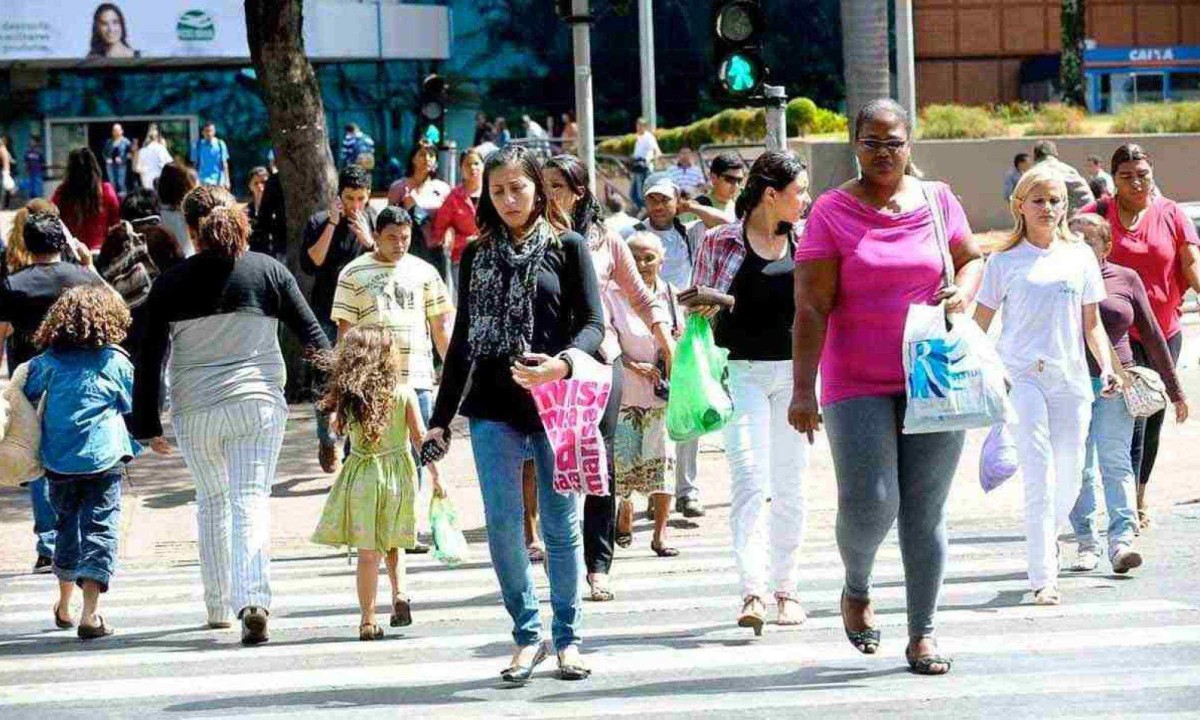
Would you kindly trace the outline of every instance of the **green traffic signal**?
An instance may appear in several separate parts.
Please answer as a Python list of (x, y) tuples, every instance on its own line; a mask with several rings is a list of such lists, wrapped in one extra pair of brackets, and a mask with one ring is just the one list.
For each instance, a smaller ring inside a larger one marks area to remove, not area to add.
[(739, 53), (735, 53), (726, 58), (721, 66), (719, 77), (724, 88), (731, 93), (746, 93), (755, 89), (761, 80), (758, 64), (745, 55)]
[(441, 142), (442, 135), (437, 125), (430, 123), (427, 127), (422, 135), (423, 139), (434, 145), (439, 145)]

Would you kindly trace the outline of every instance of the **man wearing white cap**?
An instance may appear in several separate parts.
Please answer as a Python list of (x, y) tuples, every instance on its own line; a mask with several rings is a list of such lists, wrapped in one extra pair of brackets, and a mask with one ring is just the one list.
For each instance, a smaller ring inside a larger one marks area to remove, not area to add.
[[(663, 279), (681, 290), (692, 286), (692, 273), (695, 256), (706, 231), (704, 224), (698, 221), (686, 226), (678, 217), (680, 210), (680, 188), (666, 173), (656, 173), (647, 178), (644, 192), (647, 214), (647, 218), (622, 233), (626, 238), (638, 231), (650, 231), (659, 237), (666, 249), (660, 274)], [(698, 440), (676, 445), (676, 510), (688, 518), (701, 517), (706, 513), (699, 501), (698, 490), (695, 484), (697, 470)]]

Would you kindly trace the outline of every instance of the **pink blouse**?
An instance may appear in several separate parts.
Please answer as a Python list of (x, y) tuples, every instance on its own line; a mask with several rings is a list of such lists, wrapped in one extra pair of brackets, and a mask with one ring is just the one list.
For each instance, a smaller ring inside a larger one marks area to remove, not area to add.
[[(626, 242), (618, 235), (597, 222), (589, 229), (587, 238), (593, 264), (602, 296), (610, 292), (619, 292), (627, 299), (631, 307), (649, 328), (658, 323), (670, 324), (671, 318), (667, 303), (663, 298), (655, 296), (646, 286), (637, 270), (636, 262)], [(621, 354), (622, 350), (610, 313), (606, 311), (606, 332), (600, 351), (606, 361), (611, 362)]]
[[(630, 361), (655, 364), (658, 354), (658, 346), (650, 329), (634, 310), (626, 298), (626, 294), (614, 288), (602, 294), (607, 316), (611, 318), (610, 327), (619, 342), (619, 349), (624, 358)], [(624, 383), (622, 391), (622, 407), (662, 408), (666, 403), (654, 394), (652, 384), (646, 378), (622, 366)], [(669, 308), (674, 307), (673, 327), (682, 329), (684, 321), (681, 307), (670, 300), (678, 290), (660, 278), (655, 287), (655, 299)]]

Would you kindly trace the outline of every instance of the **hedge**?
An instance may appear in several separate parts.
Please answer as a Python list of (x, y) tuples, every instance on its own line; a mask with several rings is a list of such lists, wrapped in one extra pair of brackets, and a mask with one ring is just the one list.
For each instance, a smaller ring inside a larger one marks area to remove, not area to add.
[(1082, 135), (1088, 132), (1085, 122), (1085, 114), (1083, 110), (1076, 107), (1058, 103), (1052, 103), (1041, 106), (1034, 117), (1032, 125), (1026, 131), (1026, 136)]
[[(707, 144), (762, 140), (766, 134), (765, 110), (761, 108), (732, 108), (682, 127), (655, 130), (655, 134), (664, 153), (675, 153), (684, 145), (694, 148)], [(846, 118), (838, 113), (821, 108), (808, 98), (797, 98), (788, 103), (786, 111), (788, 134), (792, 136), (806, 134), (844, 133), (848, 127)], [(597, 150), (602, 153), (623, 156), (631, 155), (636, 141), (636, 135), (630, 134), (607, 140), (598, 145)]]
[(1200, 132), (1200, 102), (1189, 103), (1143, 104), (1127, 106), (1117, 117), (1112, 126), (1112, 131), (1117, 133), (1140, 134), (1185, 133)]
[(928, 139), (981, 139), (1005, 134), (1005, 126), (1001, 121), (993, 117), (986, 108), (956, 105), (929, 105), (922, 110), (918, 127), (918, 136)]

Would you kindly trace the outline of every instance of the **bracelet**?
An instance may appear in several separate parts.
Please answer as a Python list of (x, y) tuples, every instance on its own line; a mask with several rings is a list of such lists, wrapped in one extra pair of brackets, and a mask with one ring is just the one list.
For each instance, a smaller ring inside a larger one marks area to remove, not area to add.
[(561, 360), (568, 366), (568, 371), (564, 379), (568, 379), (572, 377), (573, 373), (573, 364), (567, 352), (565, 351), (558, 354), (556, 358)]

